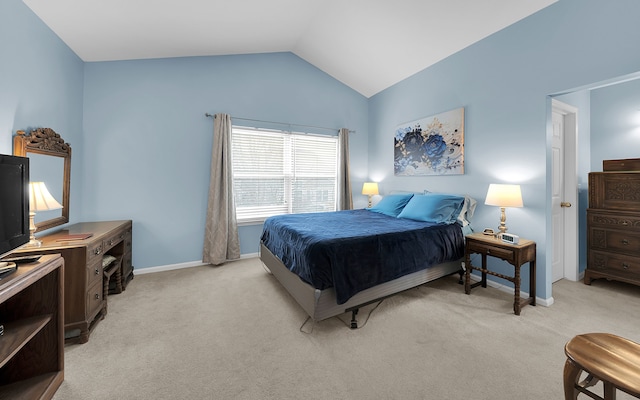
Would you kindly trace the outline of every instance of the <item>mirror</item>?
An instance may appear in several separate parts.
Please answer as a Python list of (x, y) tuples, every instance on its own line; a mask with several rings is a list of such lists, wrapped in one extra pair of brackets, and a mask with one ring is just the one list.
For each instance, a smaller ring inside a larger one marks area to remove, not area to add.
[(41, 231), (69, 222), (70, 169), (71, 155), (71, 147), (54, 131), (50, 128), (39, 128), (34, 130), (27, 136), (24, 131), (18, 131), (14, 139), (14, 155), (30, 158), (30, 182), (43, 181), (51, 194), (62, 206), (62, 209), (47, 211), (40, 211), (36, 213), (35, 219), (37, 231)]

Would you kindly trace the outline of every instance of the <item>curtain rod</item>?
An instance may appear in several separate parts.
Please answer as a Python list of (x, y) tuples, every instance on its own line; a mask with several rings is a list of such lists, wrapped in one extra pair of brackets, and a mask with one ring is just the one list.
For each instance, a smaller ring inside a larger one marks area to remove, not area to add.
[[(320, 129), (332, 131), (340, 131), (340, 129), (330, 128), (317, 126), (287, 123), (271, 121), (262, 120), (256, 119), (252, 119), (237, 117), (232, 117), (232, 119), (246, 121), (274, 124), (291, 126), (302, 127)], [(214, 118), (215, 114), (205, 113), (205, 116), (208, 117)], [(356, 133), (352, 130), (349, 130), (349, 133)]]

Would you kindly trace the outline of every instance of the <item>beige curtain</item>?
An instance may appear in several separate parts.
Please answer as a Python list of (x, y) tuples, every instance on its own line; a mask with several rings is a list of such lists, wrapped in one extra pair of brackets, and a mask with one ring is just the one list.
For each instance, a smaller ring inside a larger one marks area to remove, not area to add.
[(346, 128), (341, 128), (339, 134), (339, 160), (338, 183), (338, 210), (349, 210), (353, 209), (352, 194), (350, 179), (349, 162), (349, 130)]
[(231, 147), (231, 131), (232, 127), (231, 116), (226, 114), (215, 114), (214, 119), (214, 132), (212, 152), (210, 180), (206, 225), (203, 253), (203, 262), (218, 265), (228, 260), (239, 259), (240, 251), (233, 190)]

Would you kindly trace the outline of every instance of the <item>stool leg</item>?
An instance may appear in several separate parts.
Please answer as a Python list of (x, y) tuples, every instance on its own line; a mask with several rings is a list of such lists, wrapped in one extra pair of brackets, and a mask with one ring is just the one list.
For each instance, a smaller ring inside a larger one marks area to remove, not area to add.
[(615, 400), (616, 398), (616, 387), (609, 382), (603, 381), (604, 389), (604, 399), (607, 400)]
[(563, 374), (563, 382), (564, 386), (565, 400), (576, 400), (579, 393), (580, 393), (576, 387), (578, 380), (580, 376), (581, 370), (578, 366), (569, 359), (567, 359), (565, 363)]

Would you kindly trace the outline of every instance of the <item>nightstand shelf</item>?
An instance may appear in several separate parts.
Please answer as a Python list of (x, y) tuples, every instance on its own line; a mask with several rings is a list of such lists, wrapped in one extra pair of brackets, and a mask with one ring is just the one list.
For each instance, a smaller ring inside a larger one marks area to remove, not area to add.
[[(487, 274), (511, 281), (514, 285), (514, 303), (513, 307), (515, 315), (520, 315), (521, 308), (528, 304), (535, 306), (536, 298), (536, 243), (530, 240), (520, 239), (518, 244), (509, 244), (491, 235), (485, 235), (481, 233), (475, 233), (465, 237), (465, 293), (470, 294), (471, 289), (478, 286), (487, 287)], [(487, 255), (501, 259), (514, 266), (514, 276), (510, 276), (489, 270), (487, 266)], [(520, 270), (521, 266), (529, 262), (529, 275), (530, 289), (528, 298), (522, 299), (520, 295), (521, 277)], [(471, 255), (475, 253), (482, 255), (482, 263), (481, 268), (471, 265)], [(471, 270), (481, 271), (481, 281), (471, 284)]]

